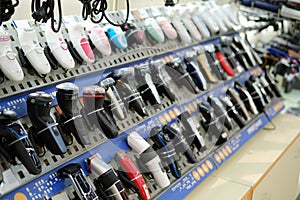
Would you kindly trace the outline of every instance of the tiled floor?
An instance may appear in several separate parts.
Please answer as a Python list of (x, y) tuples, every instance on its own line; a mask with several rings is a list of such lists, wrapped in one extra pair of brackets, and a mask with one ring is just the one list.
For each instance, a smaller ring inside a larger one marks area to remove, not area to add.
[(293, 107), (295, 108), (299, 108), (300, 110), (300, 89), (294, 89), (289, 93), (284, 93), (282, 89), (282, 93), (285, 105), (286, 106), (284, 111), (282, 112), (286, 112), (288, 109), (289, 108)]

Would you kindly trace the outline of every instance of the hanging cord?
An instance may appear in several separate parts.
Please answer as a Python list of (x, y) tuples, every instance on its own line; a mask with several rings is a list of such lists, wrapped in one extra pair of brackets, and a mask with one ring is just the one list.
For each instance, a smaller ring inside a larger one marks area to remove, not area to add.
[(4, 22), (10, 20), (11, 16), (13, 15), (15, 11), (15, 6), (16, 8), (19, 4), (19, 0), (16, 0), (16, 2), (14, 5), (13, 2), (10, 0), (1, 0), (0, 3), (0, 12), (1, 10), (0, 17), (0, 24), (1, 26), (2, 22)]
[(91, 15), (92, 10), (91, 3), (92, 0), (78, 0), (83, 4), (82, 15), (83, 20), (87, 20), (88, 16)]
[(45, 23), (49, 20), (47, 19), (51, 19), (51, 27), (54, 32), (59, 32), (62, 22), (62, 15), (61, 0), (57, 0), (58, 12), (59, 13), (58, 20), (58, 24), (56, 28), (55, 25), (55, 21), (54, 12), (55, 4), (55, 0), (47, 0), (42, 2), (42, 5), (40, 1), (41, 0), (32, 0), (31, 6), (32, 16), (35, 20), (36, 22), (40, 22)]
[[(83, 4), (82, 17), (85, 21), (89, 15), (90, 17), (92, 22), (95, 23), (100, 23), (104, 18), (106, 19), (108, 23), (112, 24), (114, 26), (124, 26), (128, 21), (130, 9), (129, 4), (129, 0), (126, 0), (126, 17), (124, 22), (120, 24), (118, 24), (110, 20), (108, 16), (107, 16), (105, 12), (108, 8), (108, 5), (107, 0), (78, 0)], [(96, 18), (98, 18), (99, 16), (99, 19)]]

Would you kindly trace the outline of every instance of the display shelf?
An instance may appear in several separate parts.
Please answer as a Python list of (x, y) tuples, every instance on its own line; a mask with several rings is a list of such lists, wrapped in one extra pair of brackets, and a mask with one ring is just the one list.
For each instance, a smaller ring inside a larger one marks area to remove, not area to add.
[[(176, 198), (181, 199), (187, 195), (198, 185), (204, 180), (208, 177), (206, 173), (210, 174), (221, 166), (244, 145), (268, 123), (269, 121), (266, 115), (263, 113), (250, 122), (247, 126), (237, 133), (228, 141), (212, 153), (205, 159), (187, 173), (174, 183), (156, 199), (171, 199)], [(273, 104), (266, 110), (274, 110), (279, 104), (283, 105), (282, 102), (275, 99)], [(282, 105), (281, 109), (275, 109), (278, 111), (272, 115), (271, 114), (270, 119), (274, 117), (283, 109)], [(214, 166), (209, 169), (207, 162), (208, 162)]]
[[(94, 154), (99, 153), (105, 162), (108, 162), (112, 160), (116, 152), (122, 149), (126, 150), (130, 149), (127, 143), (127, 135), (135, 130), (137, 132), (145, 138), (148, 138), (150, 131), (153, 127), (162, 125), (159, 119), (160, 117), (165, 115), (169, 116), (168, 123), (173, 123), (176, 119), (176, 115), (172, 118), (169, 114), (171, 111), (175, 113), (179, 111), (179, 105), (174, 105), (169, 108), (158, 114), (144, 121), (120, 134), (118, 138), (112, 139), (105, 142), (95, 147), (91, 148), (87, 148), (85, 152), (78, 156), (69, 160), (61, 166), (55, 168), (48, 172), (44, 172), (44, 174), (40, 176), (35, 176), (35, 179), (28, 183), (22, 186), (20, 185), (15, 185), (12, 192), (0, 198), (7, 199), (14, 199), (14, 196), (20, 193), (24, 195), (29, 199), (44, 199), (44, 195), (51, 197), (58, 192), (64, 189), (66, 186), (60, 178), (56, 174), (57, 170), (66, 165), (72, 163), (78, 163), (82, 165), (83, 170), (86, 174), (90, 174), (87, 170), (87, 158)], [(40, 193), (43, 192), (43, 194)]]
[[(111, 71), (122, 68), (131, 67), (149, 61), (150, 57), (146, 59), (137, 60), (129, 64), (121, 65), (108, 69), (103, 69), (100, 71), (92, 72), (94, 73), (83, 74), (64, 80), (58, 81), (47, 86), (41, 87), (37, 87), (33, 89), (23, 92), (19, 92), (18, 94), (14, 94), (8, 97), (1, 98), (0, 106), (0, 110), (14, 110), (18, 114), (18, 118), (27, 115), (26, 100), (29, 93), (37, 91), (43, 91), (50, 94), (54, 97), (53, 106), (57, 104), (55, 96), (56, 90), (56, 85), (62, 82), (66, 82), (66, 81), (74, 83), (80, 88), (79, 95), (81, 97), (83, 88), (90, 85), (97, 84), (101, 80), (107, 76)], [(187, 47), (182, 48), (172, 52), (168, 51), (155, 55), (155, 59), (160, 59), (169, 56), (184, 56), (185, 52), (193, 50), (194, 47), (201, 45), (201, 46), (209, 44), (218, 44), (220, 41), (218, 36), (202, 42), (198, 44)], [(227, 34), (228, 36), (233, 35), (238, 33), (232, 32)]]
[(204, 200), (219, 199), (229, 200), (236, 199), (242, 199), (247, 200), (251, 199), (260, 200), (270, 199), (274, 200), (291, 199), (296, 199), (299, 172), (300, 160), (299, 156), (300, 138), (299, 128), (300, 118), (285, 114), (279, 114), (272, 119), (273, 123), (278, 127), (274, 130), (261, 130), (246, 144), (237, 152), (223, 165), (214, 172), (203, 182), (183, 199), (187, 200), (198, 199)]
[(159, 200), (170, 199), (181, 199), (192, 191), (193, 189), (207, 178), (208, 178), (210, 174), (216, 170), (216, 166), (213, 163), (212, 159), (209, 157), (199, 163), (194, 167), (187, 173), (174, 183), (165, 191), (160, 195), (156, 198)]

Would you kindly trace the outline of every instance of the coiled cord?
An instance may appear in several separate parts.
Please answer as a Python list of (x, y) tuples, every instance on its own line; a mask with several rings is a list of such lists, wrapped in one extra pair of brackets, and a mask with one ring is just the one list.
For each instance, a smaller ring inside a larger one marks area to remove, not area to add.
[(57, 0), (58, 12), (59, 16), (58, 17), (58, 24), (56, 28), (55, 25), (54, 11), (55, 5), (55, 0), (47, 0), (42, 2), (42, 5), (40, 0), (32, 0), (31, 6), (32, 16), (35, 20), (36, 21), (45, 23), (49, 20), (47, 19), (51, 19), (51, 27), (54, 32), (59, 32), (62, 22), (62, 15), (61, 0)]
[(130, 9), (129, 4), (129, 0), (126, 0), (126, 6), (127, 8), (126, 13), (126, 17), (124, 22), (120, 24), (118, 24), (110, 20), (108, 16), (106, 15), (105, 11), (107, 10), (108, 6), (107, 0), (78, 0), (83, 4), (82, 17), (85, 21), (89, 15), (91, 20), (93, 23), (99, 23), (105, 18), (108, 22), (114, 26), (124, 26), (128, 21)]
[(0, 17), (0, 24), (1, 26), (2, 22), (10, 20), (11, 16), (13, 15), (15, 11), (15, 6), (16, 8), (19, 4), (19, 0), (16, 0), (16, 2), (17, 3), (13, 4), (12, 0), (1, 0), (0, 3), (0, 12), (1, 10)]

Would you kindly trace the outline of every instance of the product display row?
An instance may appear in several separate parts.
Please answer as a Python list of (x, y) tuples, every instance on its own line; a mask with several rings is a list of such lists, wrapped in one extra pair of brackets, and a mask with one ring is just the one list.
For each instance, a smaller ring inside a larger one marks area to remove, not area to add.
[[(225, 33), (233, 29), (233, 27), (239, 25), (237, 19), (232, 16), (229, 5), (221, 6), (213, 6), (207, 3), (204, 7), (197, 4), (186, 7), (182, 6), (178, 8), (168, 12), (163, 8), (156, 8), (154, 12), (145, 10), (141, 13), (133, 12), (130, 15), (130, 21), (121, 27), (116, 27), (104, 22), (101, 24), (95, 24), (90, 21), (83, 21), (80, 16), (63, 17), (64, 25), (64, 29), (57, 32), (53, 31), (49, 23), (38, 26), (30, 22), (30, 26), (26, 21), (21, 20), (13, 21), (14, 30), (10, 30), (11, 26), (9, 22), (3, 25), (4, 29), (1, 34), (1, 41), (2, 57), (0, 65), (2, 71), (7, 78), (13, 81), (23, 81), (25, 68), (32, 75), (36, 72), (39, 76), (44, 77), (51, 71), (61, 67), (66, 71), (84, 63), (89, 64), (99, 61), (104, 57), (110, 56), (115, 49), (126, 50), (129, 46), (134, 47), (138, 45), (145, 46), (152, 46), (158, 43), (163, 43), (167, 40), (172, 40), (181, 41), (186, 44), (190, 44), (194, 41), (200, 41), (213, 35), (220, 33)], [(118, 19), (122, 19), (123, 12), (117, 12), (114, 16)], [(184, 18), (178, 18), (178, 12), (182, 12), (181, 15)], [(139, 19), (138, 25), (134, 22), (136, 18)], [(215, 20), (216, 16), (223, 20)], [(14, 56), (18, 54), (18, 59)], [(210, 10), (204, 10), (205, 7)]]
[[(0, 142), (2, 185), (0, 193), (2, 199), (154, 199), (169, 194), (169, 190), (179, 192), (176, 188), (193, 188), (203, 173), (191, 171), (200, 164), (207, 175), (218, 167), (236, 148), (231, 142), (252, 131), (254, 127), (261, 127), (271, 118), (267, 111), (274, 108), (280, 101), (280, 93), (276, 86), (271, 73), (267, 70), (263, 71), (258, 65), (262, 63), (261, 57), (241, 34), (227, 32), (239, 28), (239, 23), (231, 13), (229, 5), (220, 6), (212, 2), (183, 5), (170, 9), (155, 7), (131, 11), (128, 24), (120, 28), (104, 22), (100, 24), (84, 21), (78, 16), (63, 16), (64, 28), (55, 33), (49, 24), (37, 26), (30, 21), (20, 20), (2, 25), (5, 32), (3, 38), (4, 58), (11, 54), (13, 59), (2, 59), (1, 68), (7, 78), (3, 81), (0, 109)], [(124, 17), (124, 11), (108, 13), (118, 22)], [(7, 71), (6, 63), (12, 66), (12, 71)], [(14, 74), (20, 75), (18, 80), (13, 80)], [(224, 154), (214, 154), (221, 148)], [(175, 186), (185, 181), (182, 186)]]

